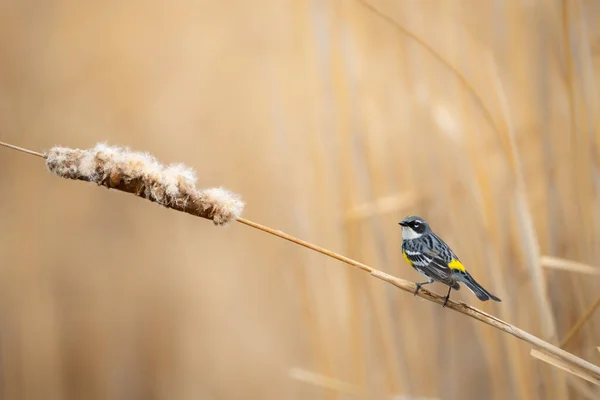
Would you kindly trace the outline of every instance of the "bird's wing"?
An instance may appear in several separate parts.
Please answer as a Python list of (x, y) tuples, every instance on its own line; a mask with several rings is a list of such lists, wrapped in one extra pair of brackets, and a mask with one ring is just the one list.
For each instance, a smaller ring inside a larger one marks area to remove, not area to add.
[[(431, 234), (434, 239), (438, 242), (444, 247), (447, 254), (446, 254), (450, 259), (460, 261), (460, 260), (449, 245), (442, 239), (436, 234), (432, 232)], [(438, 251), (436, 254), (441, 255)]]
[(444, 260), (440, 256), (440, 254), (429, 248), (425, 248), (418, 252), (412, 252), (408, 249), (405, 253), (406, 256), (410, 261), (413, 267), (435, 280), (451, 286), (456, 282), (452, 276), (452, 272)]

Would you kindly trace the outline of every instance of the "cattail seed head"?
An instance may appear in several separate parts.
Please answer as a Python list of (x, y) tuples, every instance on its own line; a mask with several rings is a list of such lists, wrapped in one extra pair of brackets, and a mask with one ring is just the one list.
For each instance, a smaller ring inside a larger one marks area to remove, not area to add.
[(222, 188), (198, 189), (196, 185), (196, 176), (194, 171), (182, 164), (161, 165), (151, 154), (134, 152), (126, 148), (99, 144), (88, 150), (53, 147), (46, 154), (46, 164), (51, 173), (65, 178), (93, 182), (105, 187), (134, 194), (166, 207), (212, 220), (215, 225), (224, 225), (239, 217), (245, 205), (238, 196)]

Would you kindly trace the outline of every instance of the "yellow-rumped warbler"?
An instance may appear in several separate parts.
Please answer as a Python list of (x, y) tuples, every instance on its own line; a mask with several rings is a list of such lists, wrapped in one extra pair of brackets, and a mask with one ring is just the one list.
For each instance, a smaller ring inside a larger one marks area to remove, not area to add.
[(444, 301), (443, 308), (447, 303), (452, 289), (460, 290), (459, 282), (463, 283), (482, 301), (492, 300), (500, 302), (501, 300), (486, 290), (472, 278), (459, 259), (448, 245), (432, 231), (427, 222), (416, 216), (410, 216), (405, 218), (399, 223), (402, 227), (402, 252), (407, 263), (429, 280), (423, 282), (416, 282), (415, 296), (422, 285), (433, 283), (434, 281), (441, 282), (450, 287)]

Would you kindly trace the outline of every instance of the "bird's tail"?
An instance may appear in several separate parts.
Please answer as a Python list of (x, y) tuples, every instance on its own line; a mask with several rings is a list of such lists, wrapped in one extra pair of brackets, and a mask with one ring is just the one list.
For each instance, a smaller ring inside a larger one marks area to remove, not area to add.
[(498, 302), (502, 301), (497, 297), (485, 289), (468, 273), (464, 273), (462, 281), (476, 296), (479, 300), (484, 301), (491, 299)]

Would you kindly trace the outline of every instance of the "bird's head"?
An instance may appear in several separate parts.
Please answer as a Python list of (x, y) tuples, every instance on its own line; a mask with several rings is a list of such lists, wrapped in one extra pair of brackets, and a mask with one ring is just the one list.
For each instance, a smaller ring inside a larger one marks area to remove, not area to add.
[(408, 216), (398, 223), (402, 226), (402, 233), (403, 239), (407, 240), (416, 239), (429, 232), (430, 228), (427, 222), (423, 218), (416, 216)]

